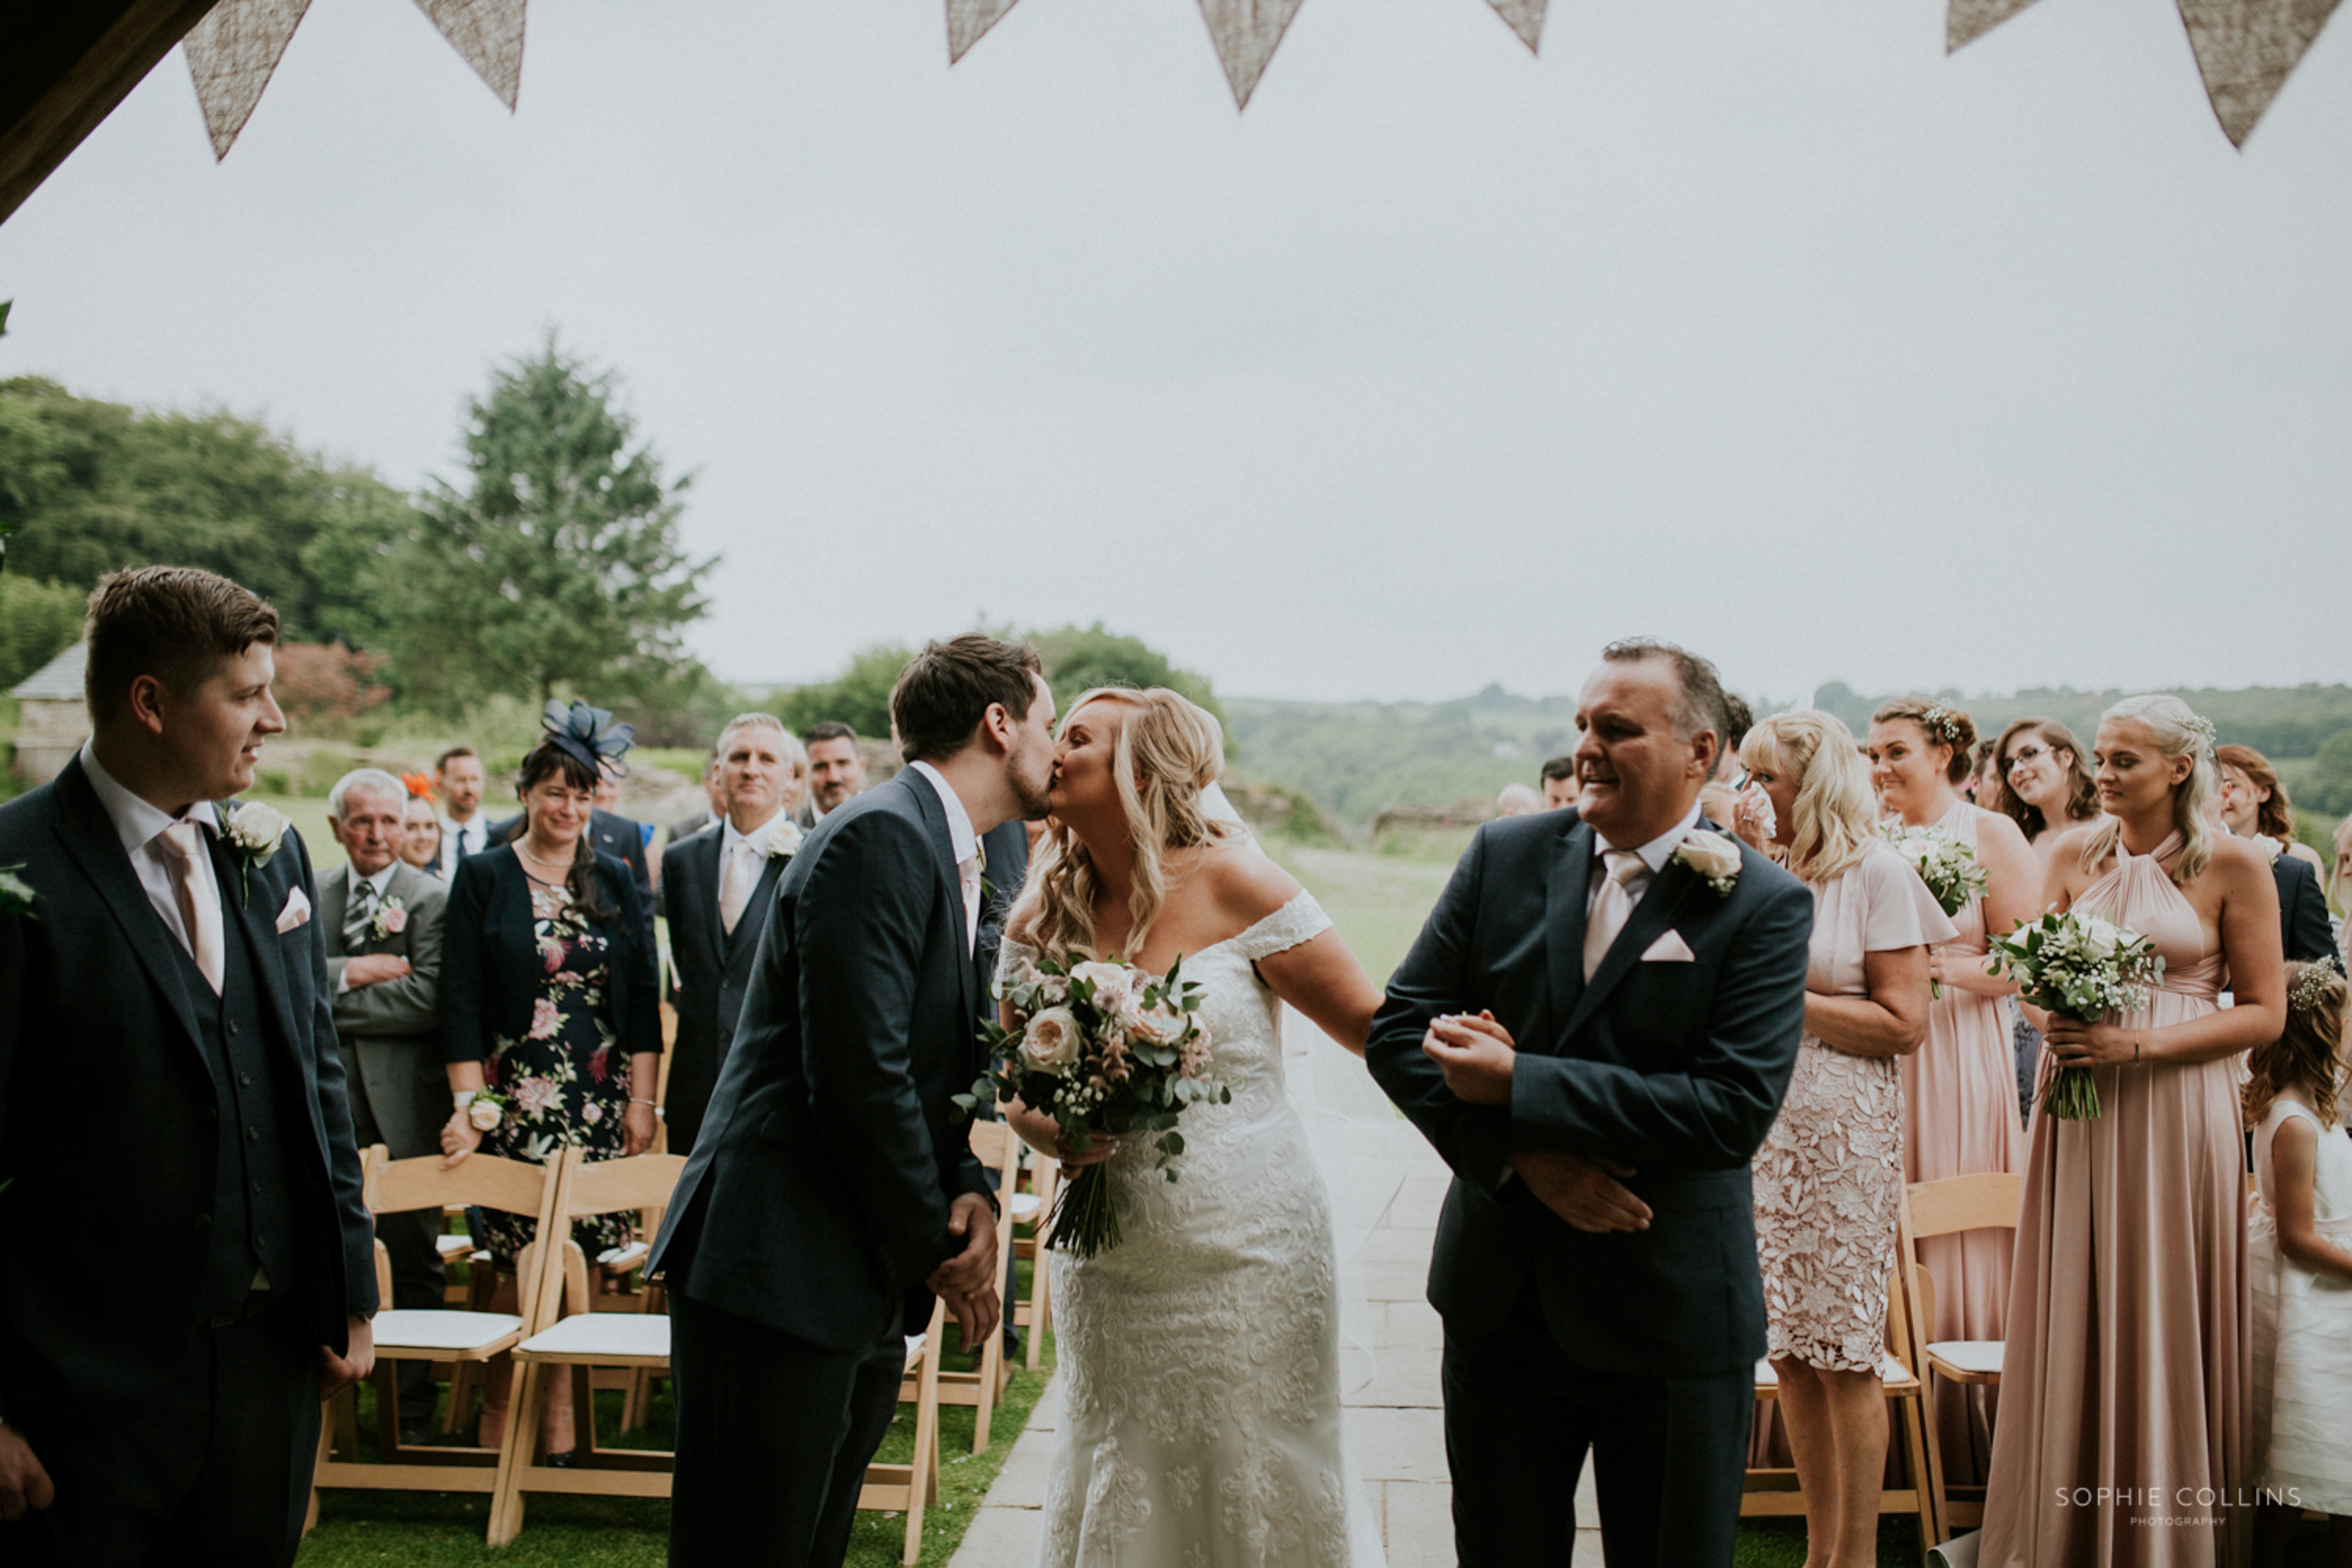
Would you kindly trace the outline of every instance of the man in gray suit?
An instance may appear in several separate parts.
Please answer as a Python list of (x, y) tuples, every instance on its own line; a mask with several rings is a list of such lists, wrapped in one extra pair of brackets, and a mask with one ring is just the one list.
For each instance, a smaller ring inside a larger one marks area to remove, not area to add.
[[(349, 1080), (353, 1126), (360, 1149), (383, 1142), (395, 1159), (437, 1153), (439, 1129), (449, 1114), (450, 1090), (438, 1044), (438, 989), (446, 886), (397, 858), (406, 792), (399, 778), (378, 769), (360, 769), (345, 774), (331, 791), (329, 826), (349, 862), (322, 873), (318, 883), (334, 1022)], [(388, 1252), (394, 1279), (394, 1306), (429, 1310), (443, 1303), (444, 1273), (436, 1241), (444, 1219), (438, 1208), (378, 1216), (376, 1229)], [(425, 1363), (413, 1361), (401, 1366), (402, 1426), (419, 1434), (430, 1417), (435, 1395)]]

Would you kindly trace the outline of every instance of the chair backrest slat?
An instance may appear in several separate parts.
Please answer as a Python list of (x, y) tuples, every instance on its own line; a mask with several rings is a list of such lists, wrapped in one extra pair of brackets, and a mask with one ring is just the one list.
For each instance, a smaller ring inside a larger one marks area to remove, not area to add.
[(468, 1205), (536, 1217), (541, 1211), (551, 1173), (550, 1167), (475, 1152), (449, 1170), (441, 1170), (442, 1156), (431, 1155), (402, 1160), (387, 1160), (369, 1170), (364, 1196), (371, 1212), (385, 1213)]
[(2022, 1194), (2022, 1176), (2008, 1173), (1983, 1173), (1910, 1184), (1908, 1192), (1912, 1234), (1917, 1237), (1930, 1237), (1984, 1228), (2016, 1228)]
[(688, 1160), (683, 1155), (646, 1154), (606, 1161), (582, 1161), (574, 1169), (565, 1200), (565, 1213), (573, 1217), (635, 1209), (667, 1208)]

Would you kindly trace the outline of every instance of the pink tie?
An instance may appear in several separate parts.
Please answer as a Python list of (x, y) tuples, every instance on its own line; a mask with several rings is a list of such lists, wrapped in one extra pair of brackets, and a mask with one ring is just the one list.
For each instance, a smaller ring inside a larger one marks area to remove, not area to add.
[(1606, 873), (1587, 918), (1584, 943), (1584, 975), (1589, 984), (1635, 906), (1627, 885), (1632, 878), (1645, 868), (1639, 855), (1633, 851), (1610, 848), (1601, 853)]
[(723, 874), (719, 900), (719, 908), (723, 931), (730, 936), (747, 906), (756, 880), (751, 866), (754, 858), (751, 845), (748, 841), (737, 840)]
[(195, 857), (205, 853), (202, 827), (197, 823), (184, 819), (173, 822), (154, 841), (172, 868), (175, 893), (192, 957), (216, 995), (223, 990), (225, 971), (222, 921), (217, 900), (205, 897), (195, 877)]
[(976, 848), (973, 856), (959, 863), (959, 879), (966, 917), (967, 952), (969, 957), (976, 948), (976, 930), (984, 863), (984, 851)]

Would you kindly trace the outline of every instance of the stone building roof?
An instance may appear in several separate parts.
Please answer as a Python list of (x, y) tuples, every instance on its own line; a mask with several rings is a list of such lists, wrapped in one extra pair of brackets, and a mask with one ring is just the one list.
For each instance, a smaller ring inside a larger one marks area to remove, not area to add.
[(77, 702), (82, 700), (87, 643), (78, 641), (13, 689), (10, 695), (18, 700), (71, 700)]

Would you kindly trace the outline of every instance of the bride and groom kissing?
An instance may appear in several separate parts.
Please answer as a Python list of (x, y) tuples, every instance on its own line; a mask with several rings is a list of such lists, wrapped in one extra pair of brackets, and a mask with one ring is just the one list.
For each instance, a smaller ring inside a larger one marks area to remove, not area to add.
[(1764, 1315), (1749, 1206), (1748, 1162), (1775, 1116), (1798, 1047), (1812, 900), (1795, 879), (1704, 825), (1696, 804), (1723, 734), (1724, 698), (1711, 665), (1661, 642), (1612, 644), (1580, 694), (1577, 806), (1482, 827), (1383, 998), (1317, 905), (1221, 807), (1222, 737), (1213, 718), (1171, 690), (1087, 692), (1060, 720), (1032, 649), (972, 635), (929, 646), (902, 673), (890, 700), (908, 768), (824, 820), (780, 879), (741, 1023), (652, 1260), (671, 1289), (678, 1427), (671, 1562), (840, 1563), (866, 1468), (898, 1409), (906, 1290), (928, 1285), (977, 1344), (1000, 1318), (992, 1194), (951, 1100), (975, 1076), (982, 834), (1011, 820), (1046, 824), (1005, 926), (1003, 964), (1118, 954), (1157, 973), (1182, 955), (1232, 1101), (1187, 1110), (1181, 1181), (1164, 1181), (1148, 1147), (1067, 1150), (1052, 1118), (1008, 1104), (1015, 1131), (1068, 1164), (1105, 1163), (1125, 1238), (1094, 1258), (1052, 1257), (1065, 1401), (1044, 1515), (1047, 1564), (1378, 1563), (1381, 1543), (1341, 1457), (1336, 1266), (1326, 1189), (1282, 1084), (1280, 1022), (1286, 1003), (1352, 1051), (1453, 1169), (1428, 1289), (1444, 1321), (1446, 1439), (1460, 1562), (1479, 1566), (1567, 1563), (1578, 1472), (1592, 1449), (1609, 1563), (1717, 1564), (1730, 1560)]

